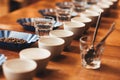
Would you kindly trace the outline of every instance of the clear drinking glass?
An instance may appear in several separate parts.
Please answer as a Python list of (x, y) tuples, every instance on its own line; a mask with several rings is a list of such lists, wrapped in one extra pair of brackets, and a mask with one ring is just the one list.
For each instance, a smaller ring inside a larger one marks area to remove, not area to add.
[(56, 9), (57, 21), (62, 22), (62, 23), (68, 21), (72, 20), (71, 19), (71, 15), (73, 10), (73, 3), (71, 2), (59, 2), (57, 3), (56, 4)]
[(90, 52), (88, 53), (89, 48), (90, 50), (91, 44), (91, 39), (92, 41), (91, 37), (85, 36), (84, 36), (80, 38), (80, 46), (81, 58), (82, 66), (88, 69), (96, 69), (100, 68), (101, 62), (101, 56), (103, 52), (104, 48), (104, 43), (99, 46), (96, 48), (97, 44), (97, 42), (95, 42), (95, 47), (94, 45), (95, 49), (94, 48), (95, 51), (94, 52)]
[(44, 18), (34, 18), (34, 25), (36, 34), (40, 37), (48, 37), (49, 36), (49, 32), (53, 29), (53, 24), (55, 23), (54, 18), (53, 18), (49, 16), (45, 16)]
[(78, 13), (79, 16), (81, 12), (85, 11), (87, 3), (87, 0), (72, 0), (72, 1), (74, 5), (74, 11)]

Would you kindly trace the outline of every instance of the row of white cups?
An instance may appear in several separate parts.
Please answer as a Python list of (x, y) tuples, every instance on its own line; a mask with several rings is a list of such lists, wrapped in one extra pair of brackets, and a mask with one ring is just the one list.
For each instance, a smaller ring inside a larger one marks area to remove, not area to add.
[(58, 30), (54, 30), (50, 31), (50, 37), (45, 38), (41, 38), (38, 42), (38, 47), (40, 48), (29, 48), (21, 50), (19, 54), (19, 58), (7, 60), (3, 65), (3, 71), (5, 76), (7, 80), (32, 80), (35, 73), (40, 73), (45, 70), (46, 66), (47, 66), (49, 61), (54, 58), (55, 58), (61, 54), (64, 49), (69, 48), (72, 41), (75, 38), (79, 39), (81, 37), (85, 30), (88, 30), (91, 25), (92, 24), (96, 23), (97, 19), (99, 15), (99, 12), (105, 13), (105, 10), (109, 9), (117, 0), (106, 0), (106, 4), (104, 0), (104, 4), (102, 3), (98, 3), (98, 5), (92, 5), (89, 9), (84, 12), (80, 13), (85, 16), (80, 17), (76, 17), (72, 18), (70, 22), (65, 22), (63, 25), (64, 29)]

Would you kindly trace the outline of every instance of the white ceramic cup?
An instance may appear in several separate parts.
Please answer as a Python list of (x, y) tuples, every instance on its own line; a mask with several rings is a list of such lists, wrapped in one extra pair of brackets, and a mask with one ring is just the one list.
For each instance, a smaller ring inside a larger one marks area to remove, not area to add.
[(65, 22), (63, 26), (64, 26), (64, 30), (68, 30), (73, 32), (74, 34), (74, 39), (79, 39), (82, 35), (85, 30), (85, 24), (80, 22), (79, 23), (73, 22)]
[(54, 30), (50, 32), (50, 36), (54, 37), (58, 37), (64, 39), (65, 42), (64, 49), (68, 49), (70, 47), (71, 41), (72, 43), (74, 33), (72, 31), (64, 30)]
[(35, 76), (35, 71), (37, 66), (36, 62), (35, 62), (32, 60), (26, 60), (15, 58), (17, 59), (6, 60), (8, 61), (4, 62), (3, 67), (2, 65), (3, 69), (4, 75), (6, 79), (7, 80), (33, 80), (34, 74)]
[(90, 10), (86, 10), (86, 11), (81, 13), (80, 16), (83, 17), (87, 17), (92, 19), (92, 24), (95, 25), (97, 21), (98, 17), (100, 14), (97, 12)]
[(102, 2), (98, 2), (100, 3), (97, 3), (97, 7), (98, 6), (103, 9), (105, 10), (106, 9), (110, 8), (110, 5), (106, 4)]
[(110, 5), (106, 4), (102, 2), (98, 2), (100, 3), (96, 3), (98, 4), (96, 5), (104, 10), (103, 16), (106, 16), (107, 13), (109, 13)]
[(49, 50), (51, 52), (51, 56), (52, 60), (54, 58), (56, 58), (56, 56), (59, 56), (63, 50), (64, 49), (64, 45), (65, 41), (63, 39), (55, 37), (43, 37), (39, 39), (38, 44), (39, 48), (43, 48)]
[(100, 1), (104, 4), (106, 4), (112, 6), (113, 4), (113, 2), (108, 0), (107, 0)]
[(77, 22), (77, 23), (81, 22), (85, 24), (85, 31), (86, 31), (90, 28), (92, 21), (93, 20), (87, 17), (75, 17), (70, 20), (73, 22)]
[(96, 5), (90, 5), (92, 6), (85, 10), (91, 10), (99, 13), (99, 12), (103, 13), (104, 11), (102, 8)]
[(29, 48), (25, 49), (22, 49), (24, 50), (20, 51), (19, 55), (21, 59), (29, 59), (34, 60), (37, 64), (37, 66), (36, 73), (40, 73), (44, 71), (50, 59), (50, 55), (51, 55), (50, 51), (49, 51), (45, 49), (39, 48)]

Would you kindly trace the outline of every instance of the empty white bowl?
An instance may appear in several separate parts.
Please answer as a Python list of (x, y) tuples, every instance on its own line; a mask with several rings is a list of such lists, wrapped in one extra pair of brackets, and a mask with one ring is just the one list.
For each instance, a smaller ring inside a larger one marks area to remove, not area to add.
[(74, 33), (72, 31), (64, 30), (54, 30), (50, 31), (50, 36), (54, 37), (58, 37), (64, 39), (65, 43), (64, 45), (64, 49), (66, 49), (70, 47), (71, 41), (72, 43)]
[(110, 5), (108, 5), (102, 2), (98, 2), (100, 3), (97, 3), (97, 7), (98, 6), (103, 9), (105, 10), (106, 9), (110, 8)]
[(63, 50), (64, 49), (64, 45), (65, 41), (63, 39), (55, 37), (43, 37), (39, 39), (38, 44), (39, 48), (43, 48), (49, 50), (51, 53), (51, 58), (56, 58), (56, 56), (59, 56)]
[(19, 55), (21, 59), (29, 59), (33, 60), (37, 63), (37, 67), (36, 72), (39, 73), (43, 72), (45, 69), (50, 59), (50, 55), (51, 55), (50, 51), (46, 50), (47, 49), (35, 48), (26, 48), (28, 49), (24, 49), (20, 51)]
[(94, 11), (99, 13), (99, 12), (103, 13), (105, 11), (103, 9), (96, 5), (92, 5), (86, 10), (89, 10)]
[(106, 4), (112, 6), (113, 4), (113, 2), (108, 0), (107, 1), (105, 0), (101, 2), (104, 4)]
[(35, 71), (37, 66), (36, 62), (35, 62), (32, 60), (26, 60), (20, 59), (16, 58), (18, 59), (12, 59), (5, 62), (4, 61), (2, 68), (3, 66), (3, 69), (4, 75), (7, 80), (32, 80), (35, 74)]
[(80, 15), (81, 17), (84, 16), (92, 19), (92, 24), (95, 24), (97, 21), (99, 15), (101, 15), (97, 12), (90, 10), (86, 10), (86, 11), (81, 13)]
[(79, 39), (82, 35), (85, 30), (85, 24), (80, 22), (79, 23), (73, 22), (66, 22), (63, 24), (64, 30), (68, 30), (73, 32), (74, 34), (74, 39)]
[(108, 13), (110, 7), (111, 6), (102, 2), (98, 2), (100, 3), (97, 3), (97, 7), (98, 6), (104, 10), (104, 16), (107, 12)]
[(70, 20), (73, 22), (77, 22), (77, 23), (81, 22), (85, 24), (85, 31), (86, 31), (90, 28), (92, 21), (92, 19), (85, 17), (75, 17)]

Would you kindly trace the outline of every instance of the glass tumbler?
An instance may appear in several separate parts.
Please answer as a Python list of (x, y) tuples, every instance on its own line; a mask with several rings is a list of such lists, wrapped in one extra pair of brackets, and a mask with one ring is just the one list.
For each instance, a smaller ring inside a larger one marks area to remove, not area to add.
[(53, 29), (53, 24), (55, 23), (54, 18), (47, 16), (43, 17), (45, 18), (34, 18), (34, 25), (36, 34), (40, 37), (48, 37), (49, 36), (49, 32)]
[[(91, 47), (91, 39), (92, 41), (91, 37), (87, 36), (84, 36), (80, 38), (80, 46), (81, 58), (82, 66), (88, 69), (96, 69), (100, 68), (101, 62), (101, 56), (103, 52), (104, 48), (104, 43), (102, 43), (102, 44), (98, 46), (98, 44), (99, 43), (95, 42), (94, 49), (94, 51)], [(92, 49), (91, 51), (88, 50)]]
[(87, 0), (72, 0), (72, 1), (74, 5), (74, 11), (78, 13), (79, 16), (81, 12), (85, 11), (87, 3)]
[(72, 20), (71, 19), (71, 15), (73, 10), (73, 3), (71, 2), (59, 2), (57, 3), (56, 4), (56, 9), (57, 21), (62, 22), (62, 23), (68, 21)]

